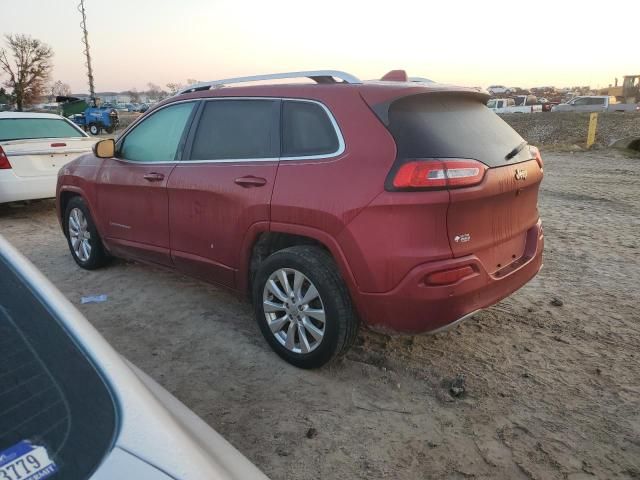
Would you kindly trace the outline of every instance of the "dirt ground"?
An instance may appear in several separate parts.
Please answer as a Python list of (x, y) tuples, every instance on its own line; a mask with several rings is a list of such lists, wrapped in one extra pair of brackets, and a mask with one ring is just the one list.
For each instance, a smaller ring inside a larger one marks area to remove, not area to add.
[[(640, 264), (640, 159), (602, 151), (579, 154), (547, 154), (540, 205), (546, 236), (545, 266), (537, 278), (511, 297), (481, 313), (454, 330), (437, 336), (389, 337), (364, 331), (345, 360), (319, 371), (302, 371), (288, 365), (272, 353), (260, 334), (248, 305), (222, 290), (176, 274), (139, 264), (119, 261), (102, 271), (81, 271), (72, 260), (56, 220), (52, 201), (0, 207), (0, 231), (44, 272), (116, 348), (195, 411), (273, 479), (464, 479), (468, 478), (545, 479), (640, 478)], [(451, 381), (464, 374), (466, 392), (457, 398), (450, 394)], [(109, 296), (106, 303), (80, 305), (80, 296), (105, 293)]]

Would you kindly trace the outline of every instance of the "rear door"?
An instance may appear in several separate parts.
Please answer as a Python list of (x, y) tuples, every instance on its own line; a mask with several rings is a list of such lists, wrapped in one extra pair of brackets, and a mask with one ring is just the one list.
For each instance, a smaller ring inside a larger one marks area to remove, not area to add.
[(168, 185), (169, 201), (169, 219), (171, 234), (171, 253), (174, 264), (183, 271), (206, 280), (232, 287), (235, 283), (235, 272), (240, 264), (241, 245), (250, 227), (262, 225), (266, 230), (270, 216), (270, 201), (277, 169), (280, 146), (279, 132), (280, 100), (270, 99), (235, 98), (231, 99), (219, 98), (204, 101), (188, 140), (189, 147), (171, 175)]
[[(411, 96), (397, 101), (389, 108), (389, 127), (397, 142), (399, 162), (414, 159), (471, 159), (479, 161), (488, 167), (483, 180), (479, 185), (462, 188), (449, 188), (450, 201), (447, 216), (447, 233), (454, 258), (475, 253), (491, 273), (524, 256), (527, 232), (535, 226), (539, 217), (537, 206), (538, 190), (542, 177), (542, 170), (519, 135), (499, 117), (493, 114), (480, 101), (470, 98), (431, 94)], [(509, 158), (516, 147), (520, 150)]]
[(98, 213), (106, 230), (103, 234), (114, 253), (165, 265), (172, 265), (169, 250), (169, 234), (167, 182), (184, 145), (187, 129), (198, 101), (171, 104), (157, 110), (134, 127), (118, 144), (117, 158), (104, 159), (96, 179)]

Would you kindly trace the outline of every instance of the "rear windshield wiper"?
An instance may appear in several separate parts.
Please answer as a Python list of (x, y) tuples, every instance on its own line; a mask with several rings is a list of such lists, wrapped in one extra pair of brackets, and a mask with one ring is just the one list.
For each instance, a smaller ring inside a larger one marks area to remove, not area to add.
[(508, 161), (510, 160), (520, 153), (528, 144), (526, 141), (524, 141), (521, 143), (516, 147), (512, 150), (505, 156), (505, 160)]

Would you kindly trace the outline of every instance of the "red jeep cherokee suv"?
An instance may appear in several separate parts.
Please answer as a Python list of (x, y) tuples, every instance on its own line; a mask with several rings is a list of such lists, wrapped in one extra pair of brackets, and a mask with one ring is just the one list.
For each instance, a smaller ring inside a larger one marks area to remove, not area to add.
[[(359, 322), (387, 332), (433, 332), (455, 323), (511, 294), (536, 275), (542, 264), (543, 235), (536, 201), (543, 174), (541, 155), (484, 104), (489, 96), (475, 89), (407, 81), (405, 72), (394, 72), (390, 80), (363, 82), (348, 74), (331, 70), (230, 79), (198, 84), (148, 110), (116, 140), (101, 140), (91, 153), (68, 164), (60, 171), (57, 192), (57, 210), (74, 259), (83, 269), (102, 267), (111, 255), (165, 266), (251, 296), (260, 328), (271, 347), (284, 359), (302, 368), (318, 367), (347, 349), (355, 337)], [(308, 76), (317, 83), (219, 87), (237, 82)]]

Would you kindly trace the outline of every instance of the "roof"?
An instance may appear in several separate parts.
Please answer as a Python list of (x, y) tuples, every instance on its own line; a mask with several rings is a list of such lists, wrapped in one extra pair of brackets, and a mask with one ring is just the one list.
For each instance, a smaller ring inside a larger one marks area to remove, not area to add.
[(47, 113), (27, 112), (10, 112), (6, 111), (4, 112), (0, 112), (0, 119), (18, 119), (25, 118), (54, 119), (59, 119), (64, 118), (59, 115)]
[(489, 98), (488, 94), (481, 90), (470, 87), (465, 87), (436, 83), (383, 81), (366, 81), (359, 84), (336, 83), (330, 84), (318, 84), (300, 83), (235, 86), (190, 92), (178, 95), (165, 100), (162, 104), (181, 99), (223, 97), (287, 97), (317, 99), (329, 97), (334, 93), (348, 91), (357, 92), (371, 99), (375, 103), (382, 102), (409, 95), (428, 93), (455, 93), (472, 95), (481, 98)]

